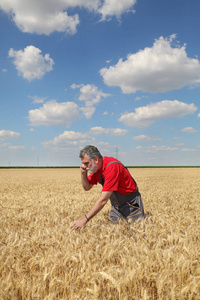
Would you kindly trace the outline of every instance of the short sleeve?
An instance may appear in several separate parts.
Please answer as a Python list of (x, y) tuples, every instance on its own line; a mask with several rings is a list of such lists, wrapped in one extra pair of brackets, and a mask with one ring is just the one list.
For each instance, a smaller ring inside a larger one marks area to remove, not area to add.
[(121, 165), (117, 163), (112, 163), (114, 164), (109, 165), (106, 170), (104, 185), (102, 191), (117, 191), (119, 186), (120, 176), (120, 169)]

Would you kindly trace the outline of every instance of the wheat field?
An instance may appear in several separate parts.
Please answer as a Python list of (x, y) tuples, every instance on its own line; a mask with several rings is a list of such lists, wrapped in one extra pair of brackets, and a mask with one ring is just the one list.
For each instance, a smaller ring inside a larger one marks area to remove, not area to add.
[(32, 299), (52, 300), (57, 299), (82, 300), (98, 300), (165, 299), (200, 299), (200, 267), (199, 263), (200, 235), (200, 168), (130, 168), (130, 172), (137, 181), (143, 200), (146, 218), (142, 223), (136, 223), (130, 226), (122, 221), (118, 224), (112, 224), (109, 219), (110, 203), (82, 229), (75, 233), (71, 233), (69, 226), (77, 219), (85, 215), (102, 191), (100, 185), (96, 186), (89, 192), (85, 192), (81, 186), (79, 169), (0, 169), (0, 298), (5, 300)]

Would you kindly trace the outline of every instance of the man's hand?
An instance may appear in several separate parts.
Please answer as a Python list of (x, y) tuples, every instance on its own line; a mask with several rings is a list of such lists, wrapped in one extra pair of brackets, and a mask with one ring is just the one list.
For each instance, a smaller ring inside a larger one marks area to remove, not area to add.
[(71, 231), (77, 230), (76, 231), (85, 226), (88, 221), (86, 218), (87, 217), (84, 217), (76, 221), (75, 222), (75, 223), (70, 226)]
[(81, 175), (81, 182), (83, 187), (85, 191), (88, 191), (94, 186), (90, 184), (88, 180), (87, 173), (88, 173), (88, 169), (83, 163), (80, 167)]
[(81, 174), (87, 174), (88, 170), (88, 169), (83, 163), (80, 167)]
[(89, 220), (91, 219), (104, 207), (111, 195), (113, 191), (104, 191), (106, 192), (102, 192), (102, 193), (99, 199), (98, 199), (90, 210), (91, 211), (87, 212), (86, 216), (76, 221), (75, 222), (74, 224), (70, 226), (71, 231), (77, 230), (85, 226), (88, 221), (89, 218)]

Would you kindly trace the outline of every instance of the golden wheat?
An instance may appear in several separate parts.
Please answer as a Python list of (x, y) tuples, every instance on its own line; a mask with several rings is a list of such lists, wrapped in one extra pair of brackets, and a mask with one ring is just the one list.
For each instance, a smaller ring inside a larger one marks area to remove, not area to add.
[(75, 233), (71, 233), (69, 227), (74, 220), (84, 216), (101, 192), (101, 186), (96, 186), (89, 192), (84, 192), (80, 182), (80, 174), (78, 169), (9, 169), (0, 170), (0, 210), (1, 214), (0, 225), (0, 297), (5, 300), (12, 299), (43, 299), (47, 300), (64, 299), (74, 300), (117, 299), (123, 300), (183, 299), (199, 299), (200, 291), (199, 241), (200, 231), (200, 168), (150, 168), (148, 169), (129, 169), (138, 183), (143, 199), (146, 216), (145, 222), (130, 225), (124, 222), (115, 225), (110, 222), (109, 217), (110, 204), (108, 203), (99, 214), (90, 221), (85, 228)]

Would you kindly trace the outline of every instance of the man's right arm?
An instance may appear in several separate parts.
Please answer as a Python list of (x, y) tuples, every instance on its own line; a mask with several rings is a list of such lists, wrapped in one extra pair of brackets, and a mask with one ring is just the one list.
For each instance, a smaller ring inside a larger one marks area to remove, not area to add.
[(85, 191), (88, 191), (94, 186), (90, 184), (88, 178), (87, 173), (88, 171), (84, 165), (81, 165), (80, 169), (81, 171), (81, 182), (83, 187)]

